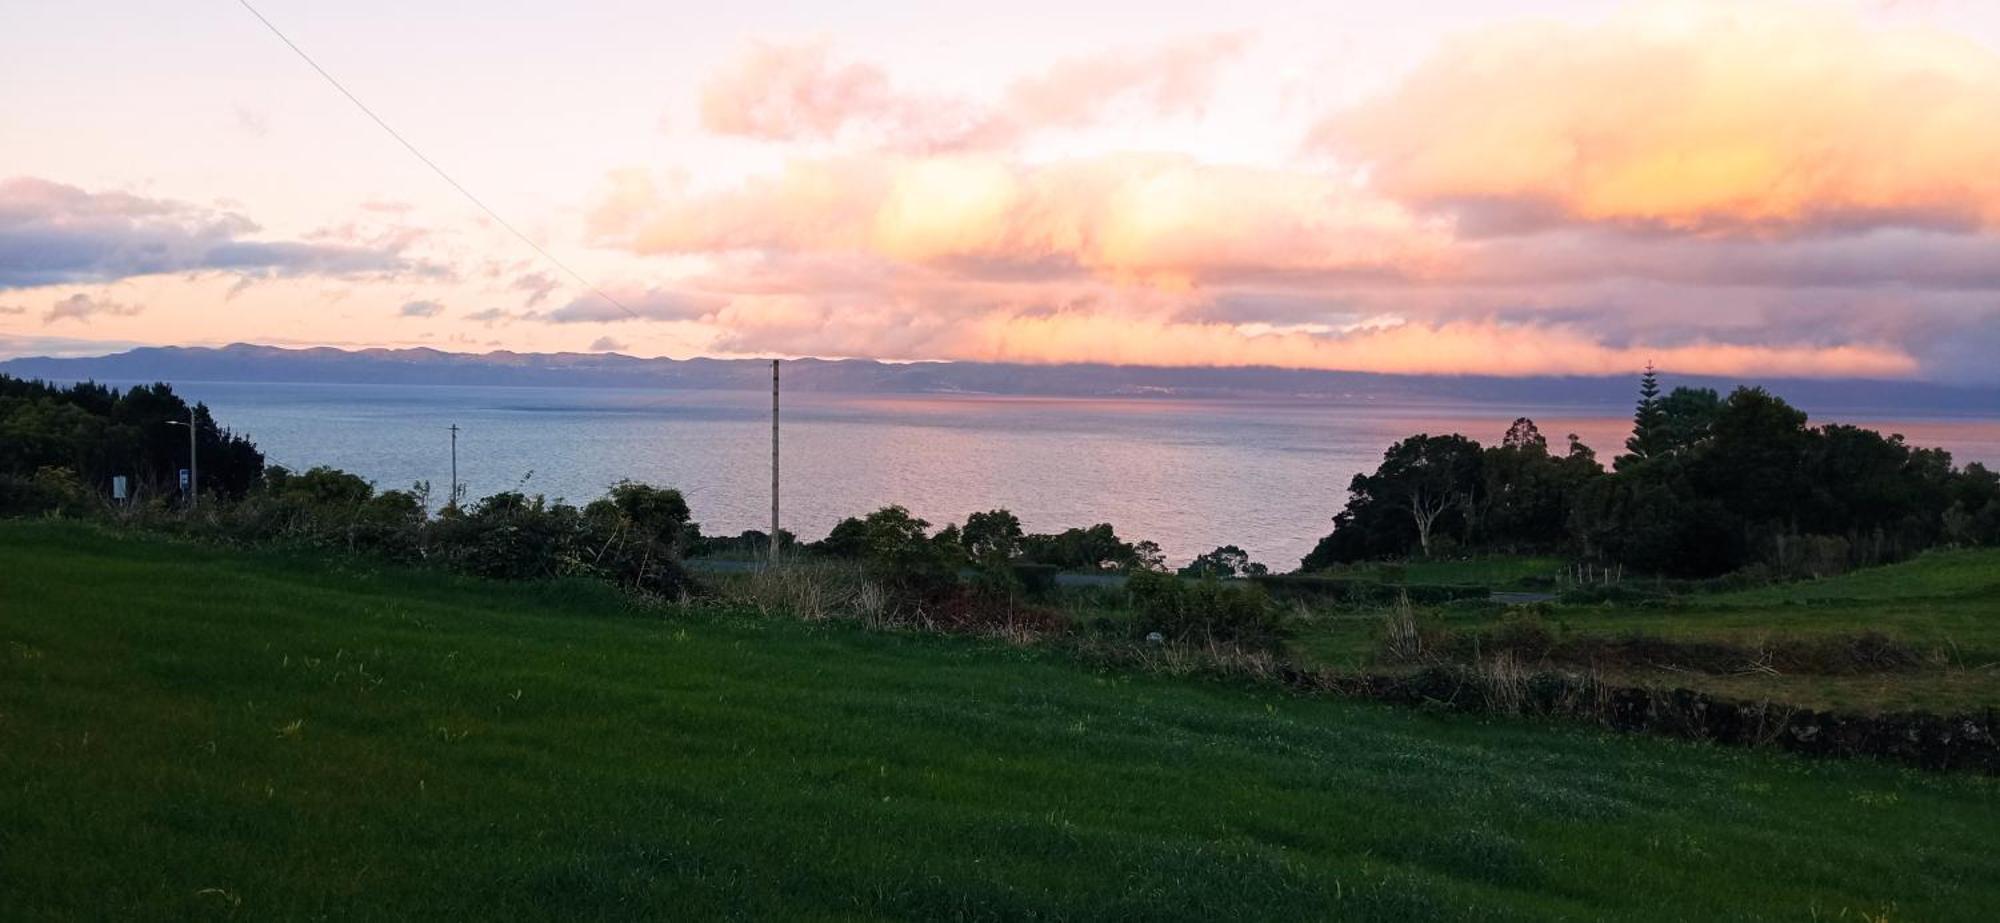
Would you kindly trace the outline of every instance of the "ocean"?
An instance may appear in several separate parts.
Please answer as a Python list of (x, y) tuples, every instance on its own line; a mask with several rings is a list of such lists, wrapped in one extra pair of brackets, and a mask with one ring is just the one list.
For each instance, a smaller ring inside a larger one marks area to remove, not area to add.
[[(1461, 433), (1491, 445), (1519, 415), (1531, 417), (1558, 452), (1573, 432), (1609, 463), (1629, 431), (1629, 407), (1355, 401), (1024, 398), (965, 395), (786, 394), (783, 410), (781, 515), (784, 527), (807, 541), (823, 536), (839, 519), (895, 503), (940, 527), (983, 509), (1011, 508), (1031, 532), (1110, 522), (1125, 540), (1152, 539), (1176, 562), (1229, 543), (1277, 569), (1290, 569), (1328, 529), (1353, 474), (1372, 469), (1390, 443), (1412, 433)], [(440, 501), (449, 489), (452, 425), (458, 425), (458, 476), (472, 498), (511, 489), (587, 503), (623, 477), (681, 489), (708, 535), (769, 528), (770, 397), (760, 392), (521, 387), (176, 382), (177, 391), (208, 404), (221, 424), (251, 437), (273, 463), (296, 469), (326, 464), (360, 474), (386, 490), (428, 480)], [(1913, 444), (1944, 446), (1959, 460), (2000, 466), (2000, 418), (1842, 415), (1836, 408), (1813, 417), (1904, 433)]]

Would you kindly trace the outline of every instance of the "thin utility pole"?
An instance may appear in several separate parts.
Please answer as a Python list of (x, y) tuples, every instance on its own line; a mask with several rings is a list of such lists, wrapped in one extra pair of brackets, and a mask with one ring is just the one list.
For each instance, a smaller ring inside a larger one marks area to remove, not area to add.
[(458, 495), (458, 472), (456, 446), (456, 441), (459, 428), (455, 423), (449, 426), (451, 450), (451, 481), (450, 492), (447, 505), (455, 508)]
[(197, 440), (198, 430), (196, 421), (195, 408), (190, 405), (188, 426), (190, 441), (190, 457), (189, 510), (195, 509), (198, 500), (199, 482), (198, 473)]
[(779, 417), (780, 408), (779, 401), (779, 360), (773, 359), (771, 364), (772, 374), (771, 488), (771, 513), (770, 562), (774, 565), (778, 563), (780, 550), (780, 509), (779, 504), (780, 490)]

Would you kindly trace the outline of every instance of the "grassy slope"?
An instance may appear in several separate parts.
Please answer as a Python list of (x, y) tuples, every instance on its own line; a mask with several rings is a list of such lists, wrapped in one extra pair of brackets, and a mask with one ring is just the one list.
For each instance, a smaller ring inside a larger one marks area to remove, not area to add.
[[(1608, 635), (1643, 633), (1684, 640), (1719, 640), (1755, 647), (1762, 639), (1875, 630), (1924, 650), (1949, 651), (1949, 668), (1870, 676), (1709, 676), (1641, 671), (1621, 679), (1692, 686), (1726, 695), (1846, 709), (1975, 709), (2000, 705), (2000, 549), (1934, 551), (1907, 562), (1864, 570), (1825, 580), (1788, 583), (1739, 592), (1689, 596), (1668, 605), (1560, 605), (1548, 620), (1566, 633)], [(1308, 662), (1345, 668), (1365, 664), (1378, 648), (1379, 613), (1327, 613), (1312, 620), (1294, 643), (1295, 652)], [(1467, 631), (1494, 623), (1492, 614), (1446, 610), (1445, 624)]]
[(709, 917), (1567, 919), (1829, 918), (1886, 911), (1888, 919), (1992, 919), (2000, 914), (2000, 782), (1510, 723), (1488, 725), (1360, 704), (1287, 699), (1245, 689), (1093, 673), (1053, 656), (982, 643), (715, 615), (663, 619), (613, 615), (618, 602), (594, 586), (517, 587), (121, 539), (70, 526), (0, 522), (0, 917)]
[(1563, 606), (1559, 618), (1571, 631), (1613, 634), (1638, 631), (1678, 638), (1722, 639), (1753, 646), (1768, 637), (1877, 631), (1922, 649), (1947, 653), (1946, 666), (1917, 672), (1866, 676), (1753, 675), (1701, 678), (1692, 684), (1726, 695), (1772, 698), (1809, 705), (1863, 710), (1884, 709), (1970, 710), (2000, 705), (2000, 548), (1933, 552), (1907, 562), (1859, 571), (1831, 579), (1778, 585), (1739, 592), (1692, 597), (1670, 608)]

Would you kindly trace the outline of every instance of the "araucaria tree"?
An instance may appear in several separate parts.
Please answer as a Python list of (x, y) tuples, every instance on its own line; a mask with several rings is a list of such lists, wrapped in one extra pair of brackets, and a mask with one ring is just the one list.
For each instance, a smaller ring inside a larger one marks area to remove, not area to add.
[(1664, 429), (1665, 415), (1660, 398), (1660, 392), (1656, 367), (1650, 361), (1645, 368), (1640, 382), (1640, 396), (1635, 408), (1633, 433), (1626, 441), (1626, 448), (1629, 456), (1639, 459), (1651, 458), (1660, 453), (1665, 436)]

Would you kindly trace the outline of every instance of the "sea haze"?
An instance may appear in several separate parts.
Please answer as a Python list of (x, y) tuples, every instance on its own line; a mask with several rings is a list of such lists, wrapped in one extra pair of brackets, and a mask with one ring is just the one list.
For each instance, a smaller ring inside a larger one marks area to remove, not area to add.
[[(1389, 442), (1415, 432), (1460, 432), (1490, 444), (1517, 415), (1531, 416), (1557, 447), (1574, 432), (1608, 461), (1630, 430), (1625, 408), (1435, 400), (1100, 398), (951, 395), (792, 393), (785, 397), (783, 421), (784, 525), (806, 539), (821, 537), (840, 518), (899, 502), (938, 526), (994, 506), (1013, 509), (1033, 532), (1111, 521), (1128, 540), (1152, 538), (1178, 561), (1222, 544), (1238, 544), (1274, 567), (1289, 569), (1325, 533), (1353, 474), (1372, 468)], [(436, 385), (177, 381), (176, 389), (208, 404), (221, 422), (252, 437), (274, 463), (296, 468), (325, 464), (356, 472), (387, 488), (428, 480), (443, 498), (450, 475), (450, 424), (458, 425), (460, 479), (474, 497), (515, 488), (585, 502), (622, 477), (684, 490), (703, 529), (715, 535), (768, 525), (769, 394), (755, 391)], [(1959, 459), (2000, 462), (2000, 421), (1968, 417), (1880, 417), (1854, 413), (1834, 418), (1882, 426), (1952, 450)]]

